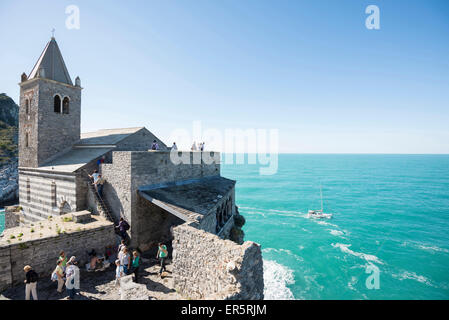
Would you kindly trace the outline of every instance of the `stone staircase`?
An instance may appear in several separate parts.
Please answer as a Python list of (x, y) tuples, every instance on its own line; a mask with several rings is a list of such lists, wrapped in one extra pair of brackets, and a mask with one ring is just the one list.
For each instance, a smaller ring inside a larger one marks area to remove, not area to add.
[(102, 215), (112, 222), (116, 224), (118, 223), (118, 222), (114, 220), (108, 205), (107, 204), (104, 198), (100, 196), (96, 189), (92, 179), (87, 175), (85, 179), (88, 186), (93, 195), (94, 195), (98, 210), (100, 215)]

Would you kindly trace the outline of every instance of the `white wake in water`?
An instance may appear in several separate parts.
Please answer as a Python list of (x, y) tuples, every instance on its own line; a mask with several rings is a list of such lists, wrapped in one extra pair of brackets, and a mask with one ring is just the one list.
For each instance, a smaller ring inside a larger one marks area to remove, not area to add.
[(293, 271), (287, 267), (280, 264), (274, 261), (268, 260), (263, 260), (264, 276), (264, 296), (265, 300), (293, 300), (295, 299), (292, 292), (287, 286), (295, 283), (293, 273)]
[(449, 250), (435, 246), (431, 246), (419, 245), (418, 248), (423, 250), (435, 252), (442, 252), (449, 253)]
[(417, 275), (415, 272), (405, 271), (398, 275), (396, 274), (392, 274), (393, 277), (398, 279), (402, 281), (403, 280), (414, 280), (427, 285), (430, 286), (434, 287), (434, 286), (429, 279), (424, 276), (420, 275)]
[(344, 232), (337, 230), (330, 229), (330, 231), (329, 229), (331, 235), (337, 236), (341, 236), (344, 235)]
[(335, 248), (339, 248), (342, 252), (361, 258), (367, 261), (368, 262), (375, 262), (379, 264), (383, 264), (384, 263), (379, 260), (379, 258), (374, 255), (365, 254), (365, 253), (356, 252), (348, 248), (352, 245), (351, 244), (347, 244), (335, 243), (337, 244), (332, 243), (331, 245)]

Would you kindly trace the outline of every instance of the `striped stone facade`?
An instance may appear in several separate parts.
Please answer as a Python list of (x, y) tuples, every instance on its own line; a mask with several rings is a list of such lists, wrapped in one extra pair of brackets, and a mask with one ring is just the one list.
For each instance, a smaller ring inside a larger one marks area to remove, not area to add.
[(74, 173), (56, 173), (40, 171), (31, 169), (21, 168), (19, 171), (19, 197), (24, 216), (26, 220), (33, 221), (45, 219), (52, 215), (60, 215), (69, 212), (79, 211), (84, 208), (78, 208), (84, 204), (77, 202), (77, 189), (79, 193), (84, 188), (77, 188), (77, 183), (82, 183)]

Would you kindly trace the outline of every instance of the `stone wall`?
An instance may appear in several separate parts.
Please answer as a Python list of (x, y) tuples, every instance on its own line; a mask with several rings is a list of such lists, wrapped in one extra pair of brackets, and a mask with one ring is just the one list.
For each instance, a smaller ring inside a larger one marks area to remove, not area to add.
[(148, 225), (145, 221), (148, 217), (145, 212), (139, 212), (139, 203), (138, 188), (144, 185), (148, 185), (213, 176), (220, 174), (219, 153), (213, 153), (213, 163), (208, 164), (203, 161), (201, 152), (185, 152), (188, 158), (190, 163), (175, 164), (171, 160), (169, 151), (114, 151), (112, 154), (112, 164), (103, 164), (101, 170), (106, 181), (103, 192), (104, 196), (115, 219), (123, 217), (130, 223), (131, 227), (129, 233), (131, 237), (133, 246), (138, 246), (142, 244), (138, 239), (139, 233), (137, 225), (142, 224)]
[[(38, 134), (39, 94), (39, 89), (37, 81), (29, 81), (31, 82), (22, 83), (20, 91), (19, 110), (19, 132), (18, 136), (19, 158), (19, 167), (38, 167), (38, 147), (37, 143), (33, 143), (33, 141), (37, 141)], [(35, 140), (30, 140), (29, 146), (25, 148), (25, 134), (28, 133), (30, 138)], [(28, 100), (29, 106), (29, 113), (26, 115), (26, 100)]]
[[(116, 245), (117, 238), (114, 232), (113, 224), (99, 217), (94, 217), (92, 222), (84, 224), (66, 223), (59, 221), (59, 225), (64, 228), (65, 233), (56, 234), (54, 224), (56, 223), (47, 221), (42, 222), (44, 235), (38, 236), (41, 229), (41, 223), (34, 226), (35, 231), (30, 233), (31, 227), (18, 227), (5, 230), (4, 236), (0, 241), (0, 291), (23, 282), (25, 275), (23, 267), (29, 264), (39, 273), (40, 277), (49, 277), (55, 268), (57, 259), (61, 250), (64, 250), (68, 257), (75, 255), (79, 260), (81, 268), (87, 261), (87, 252), (94, 249), (99, 253), (103, 253), (106, 246)], [(17, 239), (20, 233), (24, 234), (22, 242)], [(53, 223), (53, 229), (48, 231), (48, 225)], [(14, 239), (10, 239), (12, 235), (16, 235)]]
[(114, 217), (114, 220), (118, 220), (122, 215), (129, 223), (131, 218), (131, 152), (113, 152), (113, 164), (103, 164), (101, 170), (102, 174), (106, 181), (105, 182), (103, 192), (103, 196), (111, 211), (111, 213)]
[(195, 299), (263, 299), (263, 264), (260, 246), (253, 242), (245, 242), (242, 246), (231, 241), (221, 239), (217, 236), (184, 224), (174, 228), (173, 253), (173, 275), (175, 288), (186, 298)]
[(146, 252), (147, 250), (157, 248), (157, 243), (161, 241), (165, 243), (170, 243), (172, 239), (170, 228), (184, 223), (184, 221), (153, 204), (140, 196), (137, 202), (137, 209), (139, 213), (138, 222), (135, 226), (134, 231), (135, 229), (134, 235), (137, 235), (135, 242), (139, 244), (139, 249)]
[[(43, 164), (50, 158), (80, 140), (81, 88), (54, 81), (47, 79), (34, 79), (21, 84), (20, 104), (19, 113), (19, 167), (37, 167)], [(54, 112), (54, 95), (59, 95), (62, 101), (65, 97), (69, 97), (69, 114), (57, 113)], [(26, 100), (30, 101), (30, 111), (27, 115), (25, 106)], [(28, 133), (28, 147), (26, 147), (26, 133)]]
[(21, 222), (20, 220), (23, 218), (20, 212), (20, 210), (18, 206), (10, 206), (5, 208), (4, 216), (5, 220), (5, 229), (7, 229), (19, 226)]

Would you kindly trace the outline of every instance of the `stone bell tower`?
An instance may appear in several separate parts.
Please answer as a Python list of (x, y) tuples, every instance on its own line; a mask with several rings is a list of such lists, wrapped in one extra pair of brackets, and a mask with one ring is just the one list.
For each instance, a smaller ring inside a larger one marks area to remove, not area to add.
[(69, 148), (80, 139), (81, 89), (80, 80), (77, 76), (74, 86), (70, 77), (57, 43), (52, 36), (28, 77), (22, 73), (20, 87), (19, 130), (19, 167), (30, 167), (35, 168), (40, 166), (57, 154), (64, 150)]

